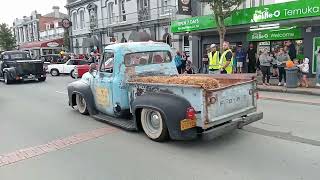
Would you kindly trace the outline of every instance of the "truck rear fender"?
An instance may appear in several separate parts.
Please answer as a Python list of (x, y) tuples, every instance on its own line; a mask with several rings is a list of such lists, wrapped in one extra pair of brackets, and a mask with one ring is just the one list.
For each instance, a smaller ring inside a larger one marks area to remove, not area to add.
[(168, 128), (169, 134), (172, 140), (189, 140), (197, 138), (197, 128), (192, 128), (187, 130), (181, 131), (180, 122), (186, 118), (187, 109), (191, 107), (191, 104), (184, 98), (173, 94), (159, 93), (151, 93), (149, 94), (145, 94), (136, 98), (132, 104), (132, 111), (134, 115), (137, 124), (141, 129), (141, 124), (140, 120), (141, 116), (141, 110), (144, 108), (149, 108), (157, 110), (161, 113), (163, 117)]
[(68, 85), (68, 91), (69, 101), (69, 105), (73, 107), (77, 105), (76, 102), (76, 95), (79, 94), (83, 97), (84, 97), (87, 104), (89, 113), (90, 115), (94, 115), (97, 114), (97, 111), (95, 107), (94, 98), (90, 85), (82, 81), (77, 81)]
[(17, 70), (13, 67), (9, 68), (4, 68), (3, 71), (5, 73), (7, 73), (9, 80), (15, 80), (17, 75), (16, 71)]

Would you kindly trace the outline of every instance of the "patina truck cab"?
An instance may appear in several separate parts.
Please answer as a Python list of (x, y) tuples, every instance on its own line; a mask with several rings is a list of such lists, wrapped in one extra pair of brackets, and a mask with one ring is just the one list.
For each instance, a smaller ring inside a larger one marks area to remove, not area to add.
[(170, 48), (167, 44), (154, 42), (133, 42), (131, 43), (123, 43), (110, 45), (105, 48), (103, 57), (100, 61), (96, 71), (92, 70), (84, 75), (81, 80), (72, 83), (68, 85), (69, 105), (72, 107), (76, 107), (81, 114), (89, 114), (96, 119), (106, 121), (111, 124), (121, 127), (125, 129), (134, 131), (143, 130), (150, 139), (157, 141), (163, 141), (169, 138), (176, 140), (188, 140), (200, 137), (207, 139), (211, 139), (230, 131), (244, 126), (255, 121), (262, 119), (263, 114), (257, 111), (256, 82), (253, 75), (196, 75), (186, 76), (183, 78), (195, 78), (216, 79), (220, 85), (215, 88), (209, 89), (199, 85), (188, 83), (178, 84), (155, 83), (136, 81), (141, 77), (169, 77), (180, 77), (175, 66)]

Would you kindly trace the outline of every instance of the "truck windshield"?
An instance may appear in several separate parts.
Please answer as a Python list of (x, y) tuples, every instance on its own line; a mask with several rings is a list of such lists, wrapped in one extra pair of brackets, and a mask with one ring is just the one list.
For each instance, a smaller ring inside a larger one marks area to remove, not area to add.
[(157, 64), (168, 63), (172, 61), (172, 57), (170, 52), (168, 51), (154, 51), (150, 52), (141, 52), (126, 54), (125, 57), (125, 65), (128, 66), (139, 66), (153, 64)]

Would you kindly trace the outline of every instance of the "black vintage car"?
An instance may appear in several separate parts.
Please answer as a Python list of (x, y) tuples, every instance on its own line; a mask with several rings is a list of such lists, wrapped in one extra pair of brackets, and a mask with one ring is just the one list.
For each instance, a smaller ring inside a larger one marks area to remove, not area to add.
[(33, 80), (44, 81), (46, 80), (46, 73), (44, 69), (43, 61), (39, 60), (33, 60), (28, 52), (18, 51), (7, 51), (0, 54), (0, 80), (4, 81), (7, 85), (8, 84), (12, 83), (16, 81)]

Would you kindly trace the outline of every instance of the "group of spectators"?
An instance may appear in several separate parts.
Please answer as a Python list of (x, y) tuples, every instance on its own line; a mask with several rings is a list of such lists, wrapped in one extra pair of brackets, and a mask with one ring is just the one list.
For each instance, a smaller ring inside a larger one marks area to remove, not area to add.
[(276, 48), (273, 52), (269, 52), (266, 49), (261, 52), (258, 59), (258, 68), (262, 73), (263, 85), (267, 86), (270, 85), (269, 80), (270, 82), (271, 72), (271, 66), (272, 68), (272, 76), (274, 77), (278, 77), (279, 82), (277, 86), (286, 86), (287, 79), (286, 75), (286, 71), (285, 68), (290, 68), (297, 67), (299, 70), (300, 75), (301, 73), (301, 81), (300, 85), (303, 86), (307, 87), (309, 86), (308, 77), (307, 79), (309, 72), (309, 59), (307, 58), (301, 59), (303, 60), (298, 60), (296, 54), (296, 50), (294, 44), (290, 41), (288, 41), (285, 46), (280, 47)]
[(192, 63), (189, 59), (188, 61), (188, 57), (186, 53), (184, 52), (177, 51), (175, 56), (174, 61), (175, 63), (179, 74), (194, 74), (195, 72), (195, 71), (192, 66)]
[[(215, 44), (212, 44), (208, 50), (207, 48), (207, 53), (203, 55), (203, 73), (216, 74), (227, 74), (244, 73), (242, 72), (251, 73), (262, 73), (263, 85), (268, 86), (270, 85), (271, 71), (272, 67), (272, 75), (279, 80), (278, 86), (286, 86), (286, 81), (287, 81), (285, 68), (286, 68), (288, 62), (292, 62), (294, 66), (298, 68), (301, 75), (301, 86), (309, 87), (309, 83), (307, 78), (309, 73), (309, 59), (305, 58), (300, 60), (297, 59), (297, 52), (295, 46), (292, 41), (287, 41), (282, 47), (275, 48), (273, 52), (269, 52), (266, 48), (258, 53), (253, 44), (250, 44), (247, 50), (244, 49), (241, 43), (238, 44), (235, 49), (233, 49), (231, 54), (230, 52), (229, 42), (225, 42), (223, 45), (223, 51), (220, 52)], [(233, 68), (227, 72), (225, 70), (231, 67)], [(224, 52), (229, 51), (228, 54)]]

